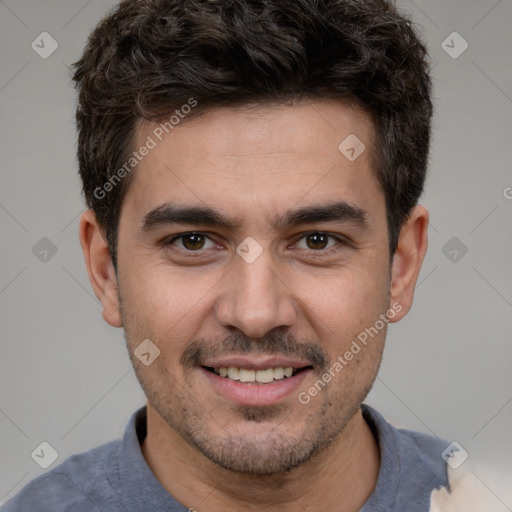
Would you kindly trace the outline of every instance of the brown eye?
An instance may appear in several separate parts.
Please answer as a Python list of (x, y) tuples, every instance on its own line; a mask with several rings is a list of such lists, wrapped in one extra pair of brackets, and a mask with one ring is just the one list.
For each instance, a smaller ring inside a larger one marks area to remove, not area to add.
[(182, 237), (182, 242), (184, 247), (189, 250), (197, 250), (203, 248), (205, 240), (205, 236), (198, 234), (189, 234)]
[(310, 251), (310, 255), (316, 252), (320, 256), (330, 254), (336, 251), (346, 244), (346, 243), (342, 237), (323, 232), (313, 232), (305, 233), (295, 245), (295, 248), (305, 251)]
[(194, 232), (190, 232), (188, 233), (183, 233), (176, 236), (169, 240), (168, 244), (177, 246), (180, 250), (185, 251), (194, 252), (198, 252), (203, 249), (211, 249), (216, 247), (216, 244), (206, 235), (202, 233)]
[(329, 236), (323, 233), (312, 233), (306, 236), (306, 243), (309, 249), (317, 250), (321, 250), (326, 248), (328, 244)]

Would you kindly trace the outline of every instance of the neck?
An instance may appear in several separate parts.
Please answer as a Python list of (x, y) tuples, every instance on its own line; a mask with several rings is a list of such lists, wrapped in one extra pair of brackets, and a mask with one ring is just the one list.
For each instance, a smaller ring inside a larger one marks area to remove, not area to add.
[(328, 448), (317, 454), (308, 461), (286, 473), (264, 476), (235, 473), (222, 468), (205, 457), (165, 423), (155, 410), (148, 403), (147, 428), (148, 435), (142, 444), (142, 452), (150, 468), (163, 487), (178, 501), (191, 509), (204, 510), (211, 512), (247, 510), (269, 511), (278, 506), (282, 512), (297, 510), (297, 505), (306, 510), (330, 509), (345, 512), (359, 511), (375, 487), (380, 463), (380, 456), (378, 446), (359, 409), (343, 430)]

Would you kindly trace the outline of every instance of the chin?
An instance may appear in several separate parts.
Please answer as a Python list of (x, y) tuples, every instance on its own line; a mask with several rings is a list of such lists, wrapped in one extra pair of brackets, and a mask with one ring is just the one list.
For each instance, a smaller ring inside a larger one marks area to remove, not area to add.
[(314, 422), (310, 415), (300, 417), (295, 424), (290, 422), (290, 417), (271, 408), (245, 408), (236, 415), (238, 419), (220, 424), (203, 422), (199, 427), (180, 432), (183, 437), (203, 455), (217, 465), (228, 471), (247, 475), (264, 476), (286, 473), (308, 461), (331, 444), (338, 433), (326, 427), (320, 422)]
[(216, 443), (200, 443), (196, 442), (196, 446), (202, 454), (214, 463), (226, 470), (242, 474), (258, 476), (269, 476), (288, 472), (309, 460), (319, 448), (306, 439), (299, 440), (288, 437), (274, 435), (270, 432), (265, 435), (256, 436), (242, 435), (223, 440), (220, 445)]

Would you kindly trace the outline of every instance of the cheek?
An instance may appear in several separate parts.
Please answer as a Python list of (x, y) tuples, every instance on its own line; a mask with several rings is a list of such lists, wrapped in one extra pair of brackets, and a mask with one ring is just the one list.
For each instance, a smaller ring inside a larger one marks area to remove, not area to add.
[(123, 301), (125, 305), (125, 312), (131, 322), (136, 327), (138, 334), (161, 341), (162, 346), (169, 346), (170, 341), (176, 350), (182, 349), (201, 325), (210, 293), (218, 281), (219, 276), (207, 276), (182, 270), (178, 271), (162, 265), (157, 265), (146, 269), (142, 267), (127, 269), (123, 290)]
[(329, 337), (336, 335), (352, 335), (374, 323), (387, 308), (388, 300), (388, 285), (382, 274), (357, 271), (349, 271), (345, 269), (338, 272), (327, 275), (312, 277), (302, 282), (298, 292), (300, 297), (304, 298), (303, 303), (311, 315), (312, 319), (318, 319), (318, 327)]

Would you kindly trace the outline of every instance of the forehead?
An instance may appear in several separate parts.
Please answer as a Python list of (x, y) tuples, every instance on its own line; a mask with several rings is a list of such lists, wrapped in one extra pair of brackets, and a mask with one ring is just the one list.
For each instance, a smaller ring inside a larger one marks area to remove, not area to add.
[(260, 214), (267, 209), (269, 214), (282, 205), (317, 203), (319, 198), (329, 202), (343, 199), (353, 202), (371, 203), (376, 195), (383, 195), (372, 168), (372, 150), (373, 128), (370, 118), (362, 112), (336, 101), (317, 101), (292, 106), (265, 105), (215, 109), (172, 126), (155, 123), (144, 123), (139, 126), (134, 139), (135, 150), (146, 145), (153, 146), (137, 165), (125, 201), (141, 212), (173, 200), (187, 203), (216, 205), (225, 209), (251, 209), (257, 202)]

